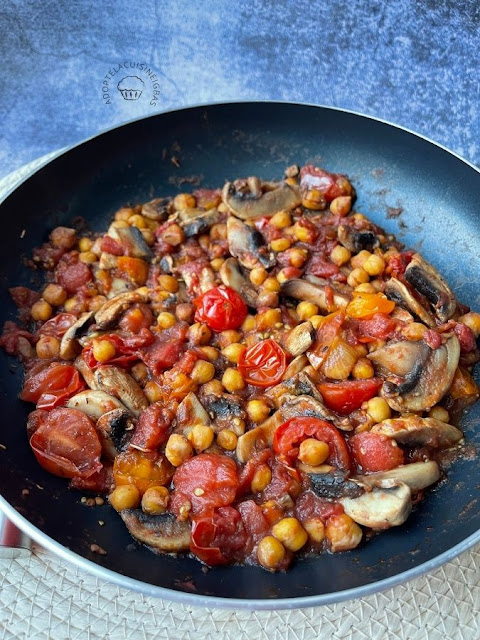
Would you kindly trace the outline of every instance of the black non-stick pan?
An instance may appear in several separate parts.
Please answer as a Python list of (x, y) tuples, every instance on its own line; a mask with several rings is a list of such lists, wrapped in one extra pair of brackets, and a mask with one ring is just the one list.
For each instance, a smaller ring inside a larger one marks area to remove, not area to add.
[[(316, 162), (330, 170), (347, 173), (358, 190), (357, 208), (410, 246), (418, 249), (445, 275), (461, 301), (480, 311), (480, 175), (477, 169), (443, 148), (402, 129), (374, 119), (335, 109), (284, 103), (243, 103), (204, 106), (161, 114), (113, 129), (65, 152), (25, 180), (1, 205), (1, 268), (0, 316), (5, 320), (14, 318), (16, 312), (7, 292), (8, 285), (30, 285), (40, 277), (25, 266), (22, 258), (45, 239), (53, 226), (83, 216), (94, 230), (102, 230), (118, 207), (189, 189), (193, 185), (216, 187), (233, 178), (255, 174), (267, 179), (281, 177), (286, 165)], [(30, 407), (16, 399), (23, 375), (1, 352), (0, 444), (0, 486), (4, 499), (0, 505), (14, 523), (47, 548), (98, 576), (144, 593), (209, 606), (276, 608), (322, 604), (365, 595), (428, 571), (480, 540), (480, 512), (479, 507), (480, 459), (473, 454), (457, 462), (448, 473), (448, 480), (428, 495), (403, 526), (386, 531), (352, 552), (299, 559), (287, 573), (271, 574), (259, 568), (234, 566), (207, 570), (189, 557), (156, 556), (134, 543), (117, 514), (108, 506), (88, 507), (81, 503), (81, 493), (68, 490), (66, 481), (47, 474), (38, 466), (28, 446), (24, 424)], [(480, 442), (480, 407), (474, 407), (461, 423), (469, 443), (476, 449)], [(92, 542), (107, 550), (106, 556), (90, 552)]]

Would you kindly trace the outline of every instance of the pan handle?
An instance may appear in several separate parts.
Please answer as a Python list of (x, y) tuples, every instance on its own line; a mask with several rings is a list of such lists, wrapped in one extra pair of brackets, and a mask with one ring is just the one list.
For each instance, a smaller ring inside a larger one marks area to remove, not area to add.
[(31, 552), (32, 541), (27, 535), (14, 525), (11, 521), (7, 519), (6, 515), (0, 510), (0, 559), (9, 559), (28, 556)]

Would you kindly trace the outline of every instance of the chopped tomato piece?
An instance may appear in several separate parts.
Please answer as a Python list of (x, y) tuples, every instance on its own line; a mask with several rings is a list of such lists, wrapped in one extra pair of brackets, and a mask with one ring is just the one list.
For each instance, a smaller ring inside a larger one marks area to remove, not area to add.
[(155, 402), (141, 412), (138, 418), (132, 438), (130, 442), (130, 446), (143, 450), (154, 450), (167, 441), (169, 434), (170, 426), (175, 414), (170, 410), (162, 406), (159, 402)]
[(78, 372), (73, 366), (67, 364), (57, 363), (53, 363), (47, 368), (26, 378), (20, 397), (24, 401), (36, 403), (38, 409), (51, 409), (62, 404), (73, 395), (85, 388), (85, 385)]
[(301, 494), (297, 499), (295, 507), (298, 519), (303, 523), (307, 520), (313, 517), (318, 517), (325, 523), (331, 516), (343, 514), (344, 510), (341, 504), (329, 501), (319, 497), (309, 490)]
[(374, 314), (379, 313), (390, 314), (395, 307), (395, 303), (387, 298), (386, 296), (380, 293), (374, 293), (354, 292), (352, 301), (347, 305), (346, 312), (347, 316), (354, 318), (362, 318), (366, 319), (371, 318)]
[(397, 328), (397, 320), (381, 313), (377, 313), (368, 319), (350, 319), (349, 324), (354, 334), (361, 343), (368, 343), (378, 339), (384, 340), (388, 339)]
[(194, 304), (197, 310), (195, 316), (195, 320), (206, 324), (212, 329), (219, 332), (232, 329), (237, 329), (243, 322), (247, 314), (247, 307), (242, 297), (234, 290), (229, 287), (220, 286), (213, 288), (194, 300)]
[(210, 514), (206, 514), (192, 518), (192, 527), (190, 551), (205, 563), (212, 566), (229, 563), (235, 559), (235, 555), (242, 551), (245, 545), (247, 537), (240, 513), (234, 508), (228, 506), (218, 508)]
[(96, 493), (109, 494), (114, 487), (113, 468), (112, 464), (104, 464), (99, 471), (95, 471), (88, 478), (79, 476), (72, 478), (69, 486), (74, 489)]
[(355, 435), (349, 439), (349, 443), (352, 454), (357, 465), (365, 472), (388, 471), (404, 463), (404, 453), (398, 446), (394, 440), (383, 435), (369, 432), (364, 432)]
[(124, 252), (123, 248), (120, 242), (111, 237), (107, 235), (102, 238), (100, 243), (100, 247), (101, 251), (112, 254), (118, 256), (122, 256)]
[(148, 305), (141, 303), (140, 304), (134, 305), (125, 312), (119, 323), (120, 329), (131, 333), (138, 334), (143, 329), (148, 329), (153, 324), (154, 320), (153, 314)]
[(171, 368), (181, 357), (183, 350), (184, 341), (178, 338), (166, 342), (161, 339), (156, 339), (154, 343), (141, 352), (141, 358), (154, 375), (159, 375), (163, 370)]
[[(331, 278), (337, 280), (339, 278), (333, 278), (334, 276), (338, 276), (341, 272), (338, 266), (320, 254), (314, 254), (308, 263), (306, 269), (306, 273), (314, 275), (323, 278)], [(342, 280), (345, 279), (343, 276)]]
[(351, 188), (347, 179), (341, 174), (330, 173), (313, 165), (306, 165), (300, 170), (301, 188), (308, 190), (314, 189), (320, 191), (328, 203), (338, 196), (351, 194)]
[(361, 407), (362, 403), (377, 395), (379, 390), (382, 385), (382, 381), (378, 378), (371, 378), (362, 380), (348, 380), (336, 383), (320, 383), (319, 388), (324, 400), (326, 406), (341, 415), (347, 415), (353, 411)]
[(83, 286), (92, 280), (92, 273), (90, 269), (86, 264), (79, 262), (67, 265), (67, 261), (62, 261), (56, 271), (57, 278), (57, 282), (65, 288), (69, 294), (75, 294)]
[(246, 382), (255, 386), (262, 387), (268, 387), (277, 383), (281, 380), (286, 368), (286, 354), (277, 342), (272, 339), (267, 339), (259, 342), (244, 351), (240, 356), (238, 364), (238, 368)]
[(60, 339), (78, 318), (74, 315), (69, 313), (61, 313), (46, 321), (35, 333), (35, 337), (39, 337), (40, 335), (53, 336)]

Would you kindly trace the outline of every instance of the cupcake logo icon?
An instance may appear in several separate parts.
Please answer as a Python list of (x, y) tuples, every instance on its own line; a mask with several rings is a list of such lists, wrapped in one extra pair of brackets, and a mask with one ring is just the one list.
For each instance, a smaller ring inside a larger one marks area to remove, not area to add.
[(120, 80), (117, 85), (117, 88), (124, 100), (138, 100), (142, 94), (145, 85), (142, 79), (137, 76), (127, 76)]

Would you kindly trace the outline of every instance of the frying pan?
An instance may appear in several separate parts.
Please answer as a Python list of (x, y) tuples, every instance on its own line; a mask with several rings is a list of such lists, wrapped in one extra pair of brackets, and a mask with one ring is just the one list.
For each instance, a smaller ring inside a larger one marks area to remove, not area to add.
[[(322, 107), (284, 103), (239, 103), (202, 106), (165, 113), (112, 129), (65, 152), (25, 180), (0, 206), (2, 225), (0, 315), (4, 321), (16, 315), (6, 287), (21, 284), (33, 287), (40, 277), (25, 266), (22, 258), (47, 238), (50, 228), (83, 216), (93, 230), (102, 230), (118, 207), (189, 189), (195, 184), (214, 188), (235, 177), (257, 175), (267, 179), (279, 178), (288, 164), (314, 162), (330, 170), (348, 173), (359, 193), (356, 208), (404, 241), (406, 245), (420, 250), (447, 278), (460, 300), (479, 310), (478, 259), (480, 252), (480, 222), (478, 215), (480, 176), (476, 168), (439, 146), (404, 129), (354, 113)], [(30, 407), (16, 399), (22, 378), (21, 369), (0, 353), (0, 413), (2, 417), (0, 463), (1, 508), (14, 523), (43, 546), (101, 578), (152, 595), (198, 605), (272, 609), (318, 605), (363, 596), (421, 574), (449, 560), (480, 540), (480, 512), (477, 508), (480, 459), (473, 454), (458, 461), (448, 472), (449, 481), (433, 490), (403, 526), (388, 530), (352, 552), (299, 559), (286, 574), (271, 574), (259, 568), (235, 566), (207, 570), (189, 557), (156, 556), (134, 543), (116, 513), (108, 505), (93, 508), (81, 503), (81, 493), (67, 490), (67, 482), (43, 472), (28, 447), (24, 425)], [(480, 442), (480, 406), (472, 408), (461, 424), (470, 445), (476, 449)], [(107, 550), (106, 556), (90, 552), (92, 542)]]

